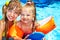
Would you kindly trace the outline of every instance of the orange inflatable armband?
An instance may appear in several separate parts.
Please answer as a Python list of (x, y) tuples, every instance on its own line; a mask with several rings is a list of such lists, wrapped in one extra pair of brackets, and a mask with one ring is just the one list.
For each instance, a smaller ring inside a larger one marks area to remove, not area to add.
[(37, 33), (38, 32), (41, 32), (45, 34), (46, 34), (51, 31), (56, 27), (54, 21), (54, 20), (52, 16), (49, 17), (39, 22), (40, 24), (40, 26), (36, 28)]

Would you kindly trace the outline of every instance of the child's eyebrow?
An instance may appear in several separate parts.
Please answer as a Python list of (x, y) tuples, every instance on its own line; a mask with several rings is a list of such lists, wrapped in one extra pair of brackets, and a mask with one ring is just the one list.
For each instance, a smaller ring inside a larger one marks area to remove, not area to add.
[(8, 7), (8, 10), (16, 10), (16, 7)]

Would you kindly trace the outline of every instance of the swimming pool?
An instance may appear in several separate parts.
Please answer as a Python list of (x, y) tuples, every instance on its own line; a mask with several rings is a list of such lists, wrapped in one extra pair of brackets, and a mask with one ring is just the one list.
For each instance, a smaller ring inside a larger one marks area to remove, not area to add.
[[(49, 16), (53, 16), (55, 21), (56, 27), (56, 28), (45, 36), (46, 40), (60, 40), (60, 22), (59, 24), (60, 20), (60, 2), (55, 2), (51, 4), (50, 4), (45, 7), (39, 7), (41, 6), (38, 2), (38, 4), (36, 6), (36, 12), (36, 16), (37, 20), (41, 20)], [(0, 19), (2, 19), (2, 6), (5, 4), (6, 0), (0, 0)], [(38, 5), (40, 5), (40, 6), (37, 6)], [(22, 4), (24, 4), (23, 2)]]

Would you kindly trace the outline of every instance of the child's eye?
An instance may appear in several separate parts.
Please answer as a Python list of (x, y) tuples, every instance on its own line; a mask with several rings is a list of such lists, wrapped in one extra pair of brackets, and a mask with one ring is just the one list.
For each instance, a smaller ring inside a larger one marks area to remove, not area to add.
[(18, 12), (15, 12), (16, 15)]
[(31, 16), (29, 14), (26, 16)]
[(8, 10), (8, 12), (11, 12), (11, 10)]
[(18, 14), (19, 12), (18, 11), (14, 11), (14, 13)]
[(24, 14), (20, 14), (23, 16), (24, 16)]

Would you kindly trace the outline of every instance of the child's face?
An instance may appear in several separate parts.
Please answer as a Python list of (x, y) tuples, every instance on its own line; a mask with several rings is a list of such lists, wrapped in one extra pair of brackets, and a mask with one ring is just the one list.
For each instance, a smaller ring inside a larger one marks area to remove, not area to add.
[(32, 21), (34, 17), (33, 18), (33, 13), (31, 9), (29, 8), (22, 8), (21, 17), (21, 21), (25, 23), (28, 23)]
[(12, 10), (7, 10), (7, 14), (6, 15), (9, 21), (13, 21), (17, 18), (18, 14), (15, 8)]

